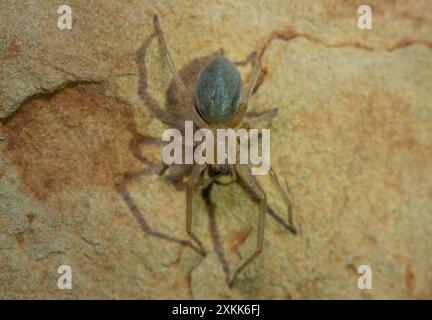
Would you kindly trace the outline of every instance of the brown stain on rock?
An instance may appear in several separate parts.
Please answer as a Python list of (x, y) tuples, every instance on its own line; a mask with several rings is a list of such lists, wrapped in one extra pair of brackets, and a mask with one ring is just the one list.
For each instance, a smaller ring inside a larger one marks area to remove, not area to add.
[(132, 136), (135, 132), (135, 126), (131, 107), (119, 101), (104, 94), (102, 85), (98, 84), (87, 83), (67, 87), (49, 96), (42, 96), (31, 99), (24, 105), (18, 113), (5, 123), (3, 127), (8, 136), (6, 148), (6, 153), (22, 176), (23, 185), (37, 200), (44, 200), (52, 194), (60, 192), (67, 186), (73, 186), (81, 188), (88, 186), (106, 186), (113, 189), (115, 179), (125, 171), (137, 167), (138, 161), (133, 156), (129, 149), (129, 144)]
[(25, 244), (24, 234), (22, 233), (21, 233), (17, 235), (16, 236), (15, 238), (18, 245), (19, 245), (20, 249), (24, 250)]
[(35, 217), (35, 214), (31, 213), (26, 215), (28, 220), (29, 224), (32, 224), (35, 219), (36, 215)]
[(230, 251), (233, 252), (238, 252), (239, 248), (243, 245), (250, 234), (251, 232), (251, 230), (247, 229), (243, 229), (237, 231), (232, 234), (229, 241), (230, 245)]
[(21, 45), (19, 41), (15, 38), (12, 38), (6, 45), (6, 47), (1, 51), (0, 52), (0, 60), (4, 61), (7, 60), (16, 58), (18, 56), (21, 49)]
[(410, 264), (407, 264), (405, 270), (405, 283), (407, 290), (409, 296), (412, 296), (414, 290), (415, 284), (415, 275), (413, 272)]

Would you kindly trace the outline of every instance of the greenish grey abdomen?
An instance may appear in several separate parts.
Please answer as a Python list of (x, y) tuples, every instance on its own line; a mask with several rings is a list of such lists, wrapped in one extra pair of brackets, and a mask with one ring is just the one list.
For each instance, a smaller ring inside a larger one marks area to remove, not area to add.
[(203, 68), (198, 78), (196, 92), (198, 110), (200, 114), (207, 123), (222, 124), (229, 122), (237, 112), (242, 98), (242, 81), (239, 72), (233, 63), (223, 56), (218, 56)]

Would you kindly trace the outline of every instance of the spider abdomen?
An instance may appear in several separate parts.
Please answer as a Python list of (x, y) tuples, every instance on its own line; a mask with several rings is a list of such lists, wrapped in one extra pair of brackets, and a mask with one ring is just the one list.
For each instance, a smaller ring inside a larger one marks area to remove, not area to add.
[(229, 60), (222, 56), (218, 56), (203, 68), (198, 78), (196, 91), (197, 105), (198, 111), (204, 120), (210, 124), (224, 124), (230, 121), (237, 112), (242, 98), (242, 81), (239, 73), (235, 65)]

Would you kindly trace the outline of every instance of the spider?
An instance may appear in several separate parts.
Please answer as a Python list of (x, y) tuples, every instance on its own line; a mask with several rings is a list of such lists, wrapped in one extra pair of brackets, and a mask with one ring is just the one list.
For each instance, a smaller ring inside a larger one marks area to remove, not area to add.
[[(220, 128), (243, 128), (248, 130), (252, 128), (252, 124), (244, 121), (249, 99), (253, 92), (261, 70), (259, 61), (256, 54), (253, 55), (253, 67), (245, 94), (243, 95), (243, 84), (239, 72), (234, 64), (224, 56), (223, 50), (207, 64), (202, 69), (197, 79), (195, 101), (185, 85), (178, 72), (170, 53), (157, 15), (153, 15), (153, 24), (161, 46), (162, 53), (175, 81), (179, 88), (191, 111), (193, 121), (196, 126), (213, 130)], [(245, 178), (249, 186), (256, 194), (259, 200), (258, 223), (258, 233), (256, 249), (249, 257), (236, 268), (228, 284), (232, 287), (240, 272), (253, 262), (262, 251), (263, 247), (265, 219), (267, 208), (266, 193), (252, 173), (249, 165), (236, 163), (237, 164), (194, 164), (191, 173), (186, 182), (186, 231), (199, 248), (200, 253), (205, 256), (206, 252), (201, 241), (192, 230), (192, 201), (194, 192), (203, 180), (208, 184), (213, 183), (225, 185), (235, 182), (238, 174)], [(276, 187), (282, 198), (287, 208), (288, 224), (292, 232), (296, 235), (297, 231), (293, 220), (292, 204), (288, 195), (282, 187), (274, 170), (270, 166), (269, 173), (272, 182)], [(161, 174), (169, 167), (164, 164)], [(228, 180), (224, 179), (228, 176)]]

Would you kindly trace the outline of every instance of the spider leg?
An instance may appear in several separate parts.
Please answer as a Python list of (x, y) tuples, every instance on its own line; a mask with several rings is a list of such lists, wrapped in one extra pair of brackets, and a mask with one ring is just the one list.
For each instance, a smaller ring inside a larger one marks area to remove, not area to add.
[(264, 191), (258, 182), (252, 174), (251, 175), (250, 168), (246, 165), (237, 165), (236, 169), (241, 172), (244, 176), (248, 178), (250, 186), (256, 193), (259, 199), (259, 211), (258, 230), (257, 245), (256, 249), (253, 254), (236, 269), (231, 280), (229, 284), (231, 288), (239, 273), (244, 269), (261, 253), (263, 246), (264, 235), (265, 219), (265, 215), (267, 208), (267, 204), (266, 195)]
[(273, 169), (274, 168), (270, 167), (269, 173), (271, 180), (276, 187), (278, 191), (282, 197), (285, 204), (287, 208), (288, 224), (289, 227), (291, 231), (295, 234), (297, 234), (297, 229), (294, 224), (292, 205), (292, 203), (287, 193), (282, 187), (280, 183), (277, 175)]
[(200, 249), (195, 246), (194, 244), (187, 240), (179, 239), (170, 235), (161, 232), (151, 226), (147, 221), (145, 217), (141, 212), (137, 204), (128, 189), (128, 184), (132, 181), (143, 175), (152, 174), (153, 172), (151, 168), (146, 168), (139, 171), (123, 173), (125, 174), (117, 180), (115, 184), (115, 187), (117, 191), (121, 196), (127, 205), (134, 217), (138, 223), (141, 229), (145, 234), (164, 240), (188, 246), (194, 250), (200, 253)]
[(256, 53), (252, 56), (253, 62), (253, 68), (249, 78), (248, 86), (244, 96), (243, 100), (240, 105), (239, 109), (236, 115), (233, 119), (229, 124), (229, 127), (234, 127), (238, 125), (241, 121), (245, 115), (248, 107), (248, 102), (250, 98), (251, 97), (257, 81), (259, 77), (261, 70), (260, 64), (258, 59)]
[(192, 212), (193, 214), (192, 205), (192, 200), (193, 196), (194, 188), (199, 181), (201, 174), (206, 167), (206, 165), (195, 165), (190, 176), (187, 181), (187, 187), (186, 194), (187, 192), (186, 225), (186, 230), (191, 239), (200, 247), (200, 252), (203, 256), (207, 255), (201, 242), (192, 230)]
[[(284, 202), (287, 208), (288, 223), (285, 225), (293, 234), (297, 234), (297, 229), (294, 223), (292, 203), (289, 196), (288, 195), (282, 187), (279, 182), (278, 177), (276, 173), (270, 165), (269, 168), (269, 172), (270, 178), (272, 182), (276, 187)], [(244, 128), (248, 130), (251, 128), (249, 123), (243, 123), (242, 128)], [(239, 156), (239, 147), (237, 150), (237, 159)], [(256, 180), (254, 176), (251, 177), (255, 180)], [(252, 191), (256, 191), (255, 189)], [(252, 156), (252, 154), (249, 155)], [(259, 132), (258, 135), (260, 134)]]
[(255, 128), (259, 127), (260, 124), (267, 123), (267, 126), (272, 121), (277, 114), (278, 112), (278, 108), (276, 107), (257, 113), (247, 113), (245, 116), (245, 120), (247, 121), (247, 125), (246, 123), (245, 126), (251, 128)]
[(162, 55), (164, 56), (173, 76), (183, 95), (186, 99), (191, 108), (193, 120), (196, 125), (201, 128), (206, 128), (207, 124), (206, 123), (197, 112), (194, 105), (193, 100), (189, 91), (185, 85), (178, 72), (173, 59), (172, 58), (165, 40), (164, 34), (161, 28), (158, 16), (154, 14), (153, 19), (154, 27), (158, 36), (160, 43), (162, 47)]
[(243, 102), (247, 104), (249, 100), (252, 95), (257, 81), (259, 77), (261, 71), (261, 67), (257, 56), (255, 52), (252, 58), (253, 60), (253, 64), (252, 62), (253, 68), (251, 74), (249, 78), (248, 87), (246, 94), (243, 100)]
[(217, 55), (221, 56), (225, 56), (225, 49), (224, 48), (220, 48), (217, 53)]
[(169, 165), (165, 164), (167, 163), (162, 162), (162, 167), (159, 173), (159, 176), (165, 175), (164, 174), (169, 167)]

